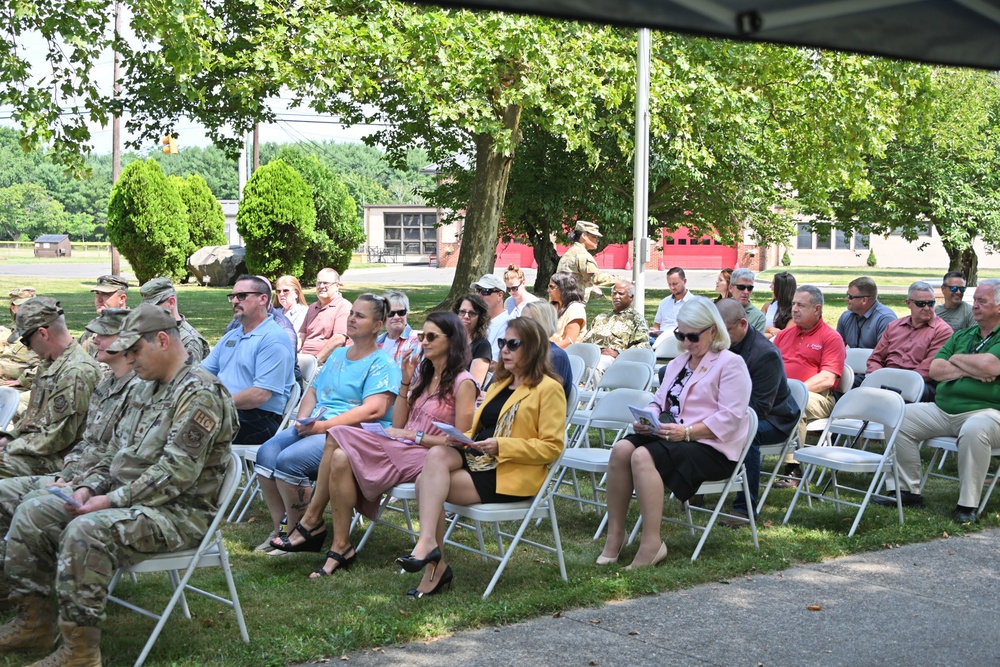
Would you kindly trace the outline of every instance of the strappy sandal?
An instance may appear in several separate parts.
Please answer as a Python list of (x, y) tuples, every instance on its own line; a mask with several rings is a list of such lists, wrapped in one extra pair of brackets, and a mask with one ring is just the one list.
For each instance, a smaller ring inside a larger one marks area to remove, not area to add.
[[(306, 529), (300, 521), (296, 523), (293, 529), (287, 537), (276, 537), (271, 542), (271, 546), (276, 550), (289, 553), (308, 552), (321, 552), (323, 544), (326, 538), (326, 533), (325, 522), (312, 530)], [(305, 538), (303, 542), (299, 544), (292, 544), (290, 540), (291, 534), (297, 532)], [(313, 532), (321, 528), (322, 532)]]
[(350, 557), (346, 557), (342, 554), (331, 550), (327, 551), (326, 557), (335, 561), (338, 565), (328, 573), (322, 566), (314, 571), (309, 578), (316, 578), (326, 576), (330, 576), (342, 570), (347, 570), (353, 565), (357, 558), (357, 554), (352, 545), (349, 550), (353, 553)]

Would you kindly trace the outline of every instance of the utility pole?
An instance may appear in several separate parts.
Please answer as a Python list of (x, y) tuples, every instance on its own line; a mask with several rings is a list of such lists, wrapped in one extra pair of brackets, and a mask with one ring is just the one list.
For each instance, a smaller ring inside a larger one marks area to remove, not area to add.
[(255, 123), (253, 131), (252, 165), (251, 175), (259, 169), (260, 163), (260, 142), (259, 123)]
[[(112, 120), (112, 174), (111, 179), (113, 187), (117, 181), (121, 171), (121, 118), (116, 114)], [(114, 93), (116, 98), (120, 96), (121, 91), (120, 76), (120, 55), (115, 46), (114, 51), (113, 78)], [(116, 247), (111, 246), (111, 274), (120, 276), (120, 255)], [(115, 16), (114, 35), (116, 41), (119, 37), (121, 27), (120, 8), (120, 3), (115, 2)]]
[(633, 258), (634, 306), (640, 313), (644, 312), (645, 294), (645, 264), (650, 258), (648, 231), (648, 198), (649, 126), (650, 122), (649, 111), (651, 46), (650, 29), (643, 28), (638, 30), (635, 136), (635, 152), (633, 204)]

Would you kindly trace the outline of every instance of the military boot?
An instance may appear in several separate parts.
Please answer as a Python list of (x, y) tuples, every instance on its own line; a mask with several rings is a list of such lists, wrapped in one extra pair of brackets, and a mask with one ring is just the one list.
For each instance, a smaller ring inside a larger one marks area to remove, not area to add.
[(54, 652), (42, 660), (34, 663), (28, 667), (102, 667), (102, 662), (100, 650), (101, 630), (96, 627), (84, 627), (60, 619), (59, 624), (63, 640), (62, 645)]
[(56, 626), (56, 611), (51, 599), (36, 595), (26, 595), (17, 600), (17, 617), (0, 627), (0, 653), (15, 651), (51, 650), (58, 638)]

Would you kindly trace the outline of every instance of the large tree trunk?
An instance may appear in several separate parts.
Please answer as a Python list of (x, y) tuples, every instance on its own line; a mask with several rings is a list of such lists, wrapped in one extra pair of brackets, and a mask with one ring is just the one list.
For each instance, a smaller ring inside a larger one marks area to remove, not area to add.
[(533, 248), (533, 255), (538, 268), (533, 289), (534, 294), (547, 300), (547, 285), (552, 274), (556, 272), (559, 260), (559, 256), (548, 234), (540, 234), (531, 238), (531, 244)]
[[(461, 245), (453, 283), (446, 298), (435, 309), (448, 309), (460, 297), (469, 292), (469, 285), (486, 273), (493, 273), (495, 266), (499, 221), (504, 204), (509, 176), (514, 157), (512, 148), (510, 156), (497, 151), (495, 138), (488, 133), (475, 136), (476, 152), (476, 170), (461, 236)], [(513, 134), (515, 146), (518, 139), (521, 106), (511, 105), (504, 110), (503, 125)]]
[(976, 286), (978, 281), (978, 257), (974, 248), (972, 246), (959, 249), (953, 247), (946, 244), (944, 246), (949, 258), (949, 271), (962, 271), (966, 277), (967, 285), (972, 286)]

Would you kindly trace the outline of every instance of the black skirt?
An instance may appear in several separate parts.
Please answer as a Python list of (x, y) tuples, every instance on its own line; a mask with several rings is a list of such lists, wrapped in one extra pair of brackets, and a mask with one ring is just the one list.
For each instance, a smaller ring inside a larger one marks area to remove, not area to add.
[(637, 447), (645, 447), (649, 452), (665, 486), (681, 501), (687, 501), (696, 494), (702, 482), (726, 479), (733, 473), (736, 463), (727, 459), (724, 454), (710, 446), (694, 441), (669, 441), (657, 436), (633, 434), (623, 438)]
[(466, 458), (463, 454), (462, 459), (462, 466), (470, 475), (482, 503), (508, 503), (519, 502), (525, 500), (530, 500), (535, 496), (516, 496), (498, 493), (496, 490), (496, 468), (485, 471), (474, 472), (469, 469), (468, 463)]

